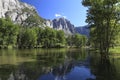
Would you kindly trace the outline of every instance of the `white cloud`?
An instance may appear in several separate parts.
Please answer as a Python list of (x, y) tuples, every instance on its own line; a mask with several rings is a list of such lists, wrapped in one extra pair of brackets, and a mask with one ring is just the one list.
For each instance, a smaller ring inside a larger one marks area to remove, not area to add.
[(55, 14), (55, 17), (62, 17), (62, 15), (60, 14)]
[(56, 17), (62, 17), (67, 18), (67, 17), (61, 14), (56, 13), (55, 16)]
[(66, 16), (62, 16), (62, 17), (67, 18)]

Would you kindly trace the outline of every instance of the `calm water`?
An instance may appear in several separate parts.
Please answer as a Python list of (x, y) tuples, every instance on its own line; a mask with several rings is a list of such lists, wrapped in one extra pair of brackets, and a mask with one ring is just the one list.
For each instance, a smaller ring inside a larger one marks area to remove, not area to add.
[(120, 80), (120, 55), (115, 56), (111, 56), (109, 61), (107, 62), (101, 61), (99, 55), (96, 53), (90, 52), (86, 50), (74, 49), (53, 49), (47, 50), (49, 49), (44, 50), (40, 49), (24, 50), (14, 50), (10, 49), (12, 50), (0, 50), (0, 80)]

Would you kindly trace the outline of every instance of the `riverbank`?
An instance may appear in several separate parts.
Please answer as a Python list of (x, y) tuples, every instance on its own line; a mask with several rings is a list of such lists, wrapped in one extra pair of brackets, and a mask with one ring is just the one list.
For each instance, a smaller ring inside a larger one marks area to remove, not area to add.
[(118, 47), (110, 48), (110, 53), (120, 54), (120, 46), (116, 46)]

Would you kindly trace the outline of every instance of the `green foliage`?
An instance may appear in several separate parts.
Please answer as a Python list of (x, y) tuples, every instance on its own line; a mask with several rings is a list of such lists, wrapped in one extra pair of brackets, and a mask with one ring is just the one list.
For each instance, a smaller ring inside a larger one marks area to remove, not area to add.
[(39, 27), (37, 26), (42, 27), (42, 25), (44, 21), (43, 19), (36, 14), (29, 16), (23, 23), (22, 25), (26, 27), (35, 27), (33, 26)]
[(81, 38), (82, 36), (78, 34), (75, 34), (74, 38), (74, 42), (76, 47), (80, 47), (82, 44), (82, 39)]
[(56, 35), (57, 39), (57, 43), (60, 43), (65, 44), (65, 36), (63, 31), (62, 30), (58, 30), (60, 31), (57, 31)]
[(74, 39), (74, 43), (76, 47), (81, 47), (86, 45), (87, 38), (84, 36), (79, 34), (75, 34)]
[(72, 34), (70, 37), (69, 35), (66, 39), (67, 43), (68, 46), (72, 47), (74, 44), (74, 39)]
[[(29, 23), (33, 22), (33, 25), (29, 26), (26, 24), (27, 25), (22, 27), (14, 25), (13, 23), (9, 18), (7, 19), (0, 19), (0, 46), (3, 47), (12, 47), (8, 45), (13, 45), (19, 48), (33, 48), (37, 47), (38, 49), (38, 47), (51, 48), (56, 48), (65, 47), (66, 43), (66, 41), (67, 39), (68, 46), (71, 42), (72, 40), (72, 45), (76, 46), (77, 47), (85, 46), (86, 44), (86, 38), (84, 36), (77, 34), (71, 37), (71, 36), (66, 39), (65, 34), (64, 33), (62, 30), (55, 30), (51, 28), (47, 27), (43, 28), (37, 27), (38, 26), (36, 25), (34, 25), (34, 21), (32, 17), (30, 18), (30, 22), (28, 20), (28, 25)], [(33, 26), (37, 26), (35, 27)]]
[(43, 36), (43, 32), (44, 30), (42, 28), (36, 27), (35, 30), (37, 34), (37, 45), (41, 45)]
[(31, 12), (32, 10), (26, 7), (27, 8), (23, 8), (22, 10), (23, 14), (25, 12)]
[(28, 17), (22, 24), (22, 26), (27, 27), (33, 27), (34, 26), (39, 27), (37, 26), (42, 27), (43, 23), (44, 23), (44, 19), (39, 16), (34, 9), (32, 10), (28, 8), (24, 8), (25, 9), (22, 9), (23, 14), (24, 13), (28, 12), (26, 13), (30, 13), (30, 17), (29, 15)]
[(91, 25), (90, 39), (91, 43), (95, 48), (99, 49), (100, 53), (106, 56), (107, 54), (108, 56), (109, 48), (112, 46), (114, 46), (115, 40), (117, 35), (119, 34), (120, 28), (119, 22), (120, 18), (120, 10), (119, 6), (120, 7), (119, 3), (120, 1), (118, 0), (83, 0), (82, 4), (87, 7), (88, 7), (87, 19), (86, 22), (89, 23), (90, 27)]
[(117, 46), (113, 48), (110, 48), (110, 52), (112, 53), (116, 53), (114, 54), (119, 53), (120, 55), (120, 46)]
[(46, 27), (42, 35), (42, 43), (43, 47), (50, 48), (51, 47), (55, 47), (59, 45), (57, 44), (62, 44), (60, 45), (65, 44), (65, 36), (64, 38), (65, 35), (63, 31), (57, 31), (52, 29), (48, 27)]
[(13, 24), (11, 20), (9, 18), (5, 19), (0, 18), (0, 43), (1, 47), (8, 47), (8, 45), (15, 45), (17, 40), (17, 38), (19, 27), (17, 25)]
[(34, 48), (37, 42), (37, 34), (34, 29), (30, 28), (25, 28), (27, 29), (24, 28), (22, 29), (21, 30), (19, 34), (18, 40), (18, 44), (19, 48)]
[(52, 29), (51, 29), (47, 27), (46, 27), (42, 35), (43, 36), (42, 39), (42, 43), (43, 47), (48, 48), (53, 46), (53, 42), (55, 41), (53, 41), (55, 36), (54, 37), (54, 32), (52, 35), (53, 30), (52, 32)]
[(26, 28), (24, 27), (22, 28), (21, 28), (19, 33), (18, 40), (18, 47), (21, 48), (28, 48), (41, 47), (48, 48), (61, 47), (65, 44), (65, 40), (64, 33), (63, 31), (57, 31), (48, 27), (46, 27), (43, 29), (38, 27), (34, 27), (28, 28), (30, 27)]
[(87, 41), (87, 37), (83, 35), (78, 34), (74, 34), (76, 35), (68, 36), (67, 40), (67, 44), (72, 47), (73, 46), (78, 47), (82, 47), (86, 46)]

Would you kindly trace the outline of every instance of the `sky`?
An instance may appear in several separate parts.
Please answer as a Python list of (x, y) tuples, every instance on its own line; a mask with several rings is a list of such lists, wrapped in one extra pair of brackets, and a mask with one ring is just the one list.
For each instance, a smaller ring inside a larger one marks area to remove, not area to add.
[(81, 2), (83, 0), (20, 0), (27, 3), (28, 3), (32, 5), (36, 8), (36, 10), (41, 17), (43, 18), (52, 20), (56, 18), (63, 17), (67, 19), (73, 24), (77, 27), (78, 26), (84, 26), (88, 24), (86, 22), (85, 24), (86, 16), (86, 12), (87, 8), (83, 6)]

